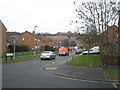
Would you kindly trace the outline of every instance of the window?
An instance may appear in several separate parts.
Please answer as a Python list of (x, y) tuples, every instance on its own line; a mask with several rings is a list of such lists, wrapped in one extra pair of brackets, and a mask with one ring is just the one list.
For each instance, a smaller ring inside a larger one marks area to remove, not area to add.
[(40, 42), (40, 39), (38, 39), (38, 42)]
[(26, 39), (22, 38), (23, 41)]

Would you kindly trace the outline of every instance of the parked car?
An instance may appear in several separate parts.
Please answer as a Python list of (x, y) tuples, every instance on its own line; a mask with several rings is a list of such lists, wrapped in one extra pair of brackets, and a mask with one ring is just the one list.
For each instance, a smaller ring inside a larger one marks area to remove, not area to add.
[[(89, 54), (99, 54), (100, 53), (99, 48), (99, 46), (96, 46), (90, 49), (89, 50)], [(84, 55), (88, 54), (88, 51), (84, 51), (86, 52), (83, 52), (83, 56)]]
[(59, 48), (59, 56), (64, 55), (64, 56), (69, 55), (69, 52), (67, 48)]
[(46, 59), (51, 59), (49, 60), (55, 59), (56, 55), (51, 51), (44, 51), (41, 55), (41, 57), (40, 55), (41, 60)]
[(78, 48), (75, 52), (75, 54), (80, 54), (81, 52), (80, 48), (79, 50)]

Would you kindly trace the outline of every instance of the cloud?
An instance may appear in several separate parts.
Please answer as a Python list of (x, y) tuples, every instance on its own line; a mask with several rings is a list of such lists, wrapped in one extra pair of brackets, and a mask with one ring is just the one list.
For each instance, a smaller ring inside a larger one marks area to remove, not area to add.
[(34, 26), (36, 25), (38, 26), (37, 30), (41, 32), (47, 32), (45, 31), (52, 33), (60, 32), (66, 31), (67, 32), (69, 28), (69, 26), (70, 20), (74, 19), (74, 18), (76, 14), (74, 10), (75, 8), (73, 4), (73, 0), (1, 0), (0, 3), (0, 7), (3, 7), (0, 10), (3, 13), (0, 16), (1, 19), (5, 25), (7, 27), (8, 31), (14, 31), (23, 32), (27, 30), (30, 31), (32, 31)]

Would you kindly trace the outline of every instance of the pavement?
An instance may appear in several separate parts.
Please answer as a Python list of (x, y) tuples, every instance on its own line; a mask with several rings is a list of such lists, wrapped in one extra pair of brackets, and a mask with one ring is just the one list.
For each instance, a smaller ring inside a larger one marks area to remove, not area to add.
[(67, 78), (76, 79), (91, 81), (95, 81), (106, 82), (111, 82), (118, 83), (118, 80), (115, 80), (105, 79), (103, 72), (103, 70), (107, 70), (111, 68), (105, 68), (107, 67), (101, 68), (91, 68), (83, 67), (68, 65), (64, 64), (67, 62), (65, 61), (62, 62), (60, 61), (56, 62), (54, 62), (44, 67), (43, 69), (49, 73), (55, 75)]

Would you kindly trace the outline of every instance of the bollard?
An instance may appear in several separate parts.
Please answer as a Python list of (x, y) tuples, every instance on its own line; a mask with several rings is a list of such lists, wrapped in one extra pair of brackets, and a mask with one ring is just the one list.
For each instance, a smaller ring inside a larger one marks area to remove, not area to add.
[(13, 58), (13, 56), (11, 56), (11, 61)]
[(7, 55), (6, 57), (6, 62), (7, 60)]

